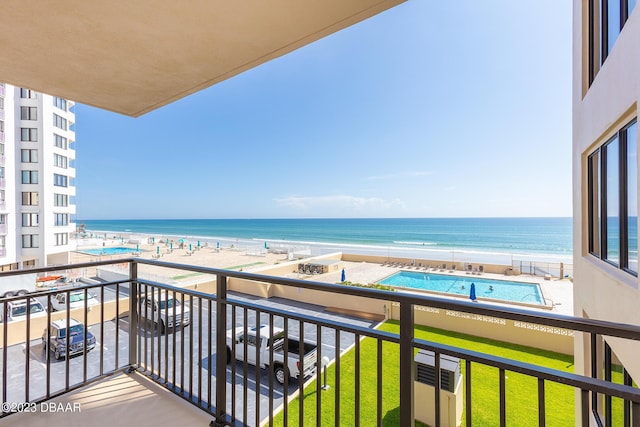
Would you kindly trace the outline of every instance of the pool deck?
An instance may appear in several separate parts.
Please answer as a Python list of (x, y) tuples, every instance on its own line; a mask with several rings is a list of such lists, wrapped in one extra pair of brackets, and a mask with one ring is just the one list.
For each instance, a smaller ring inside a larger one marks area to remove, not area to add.
[[(573, 315), (573, 284), (570, 280), (553, 278), (546, 281), (544, 277), (524, 275), (507, 276), (503, 274), (486, 273), (478, 274), (469, 274), (462, 271), (454, 271), (428, 268), (398, 267), (365, 262), (356, 262), (342, 261), (348, 282), (366, 284), (377, 283), (384, 278), (400, 271), (425, 272), (446, 275), (453, 275), (470, 279), (475, 277), (479, 278), (539, 284), (548, 307), (538, 307), (530, 305), (502, 303), (494, 301), (483, 301), (480, 297), (479, 302), (499, 306), (516, 306), (524, 308), (566, 315)], [(294, 273), (287, 276), (294, 278), (307, 278), (333, 283), (341, 282), (341, 271), (312, 276), (299, 275)], [(456, 299), (466, 299), (465, 297), (433, 293), (435, 295), (449, 297)], [(402, 292), (414, 293), (424, 295), (424, 292), (407, 290)]]

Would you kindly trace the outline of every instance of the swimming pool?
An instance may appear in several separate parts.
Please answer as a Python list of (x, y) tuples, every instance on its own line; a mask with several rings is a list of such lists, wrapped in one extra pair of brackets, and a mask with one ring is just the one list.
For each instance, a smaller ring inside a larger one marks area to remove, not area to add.
[(544, 305), (545, 301), (539, 285), (534, 283), (507, 281), (466, 276), (448, 275), (426, 273), (406, 271), (401, 271), (385, 278), (379, 282), (380, 284), (460, 295), (469, 296), (471, 283), (475, 284), (477, 298), (486, 298), (518, 303), (537, 304)]
[(93, 255), (114, 255), (131, 254), (136, 251), (135, 248), (119, 247), (105, 247), (97, 249), (86, 249), (78, 250), (78, 252)]

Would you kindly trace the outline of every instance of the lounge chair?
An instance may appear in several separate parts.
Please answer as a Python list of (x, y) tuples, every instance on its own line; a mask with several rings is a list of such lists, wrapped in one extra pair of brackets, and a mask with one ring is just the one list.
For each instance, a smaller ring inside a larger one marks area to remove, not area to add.
[(478, 274), (482, 274), (484, 272), (484, 268), (483, 265), (480, 265), (478, 268)]
[(467, 264), (467, 269), (466, 274), (471, 274), (473, 270), (473, 268), (472, 264)]

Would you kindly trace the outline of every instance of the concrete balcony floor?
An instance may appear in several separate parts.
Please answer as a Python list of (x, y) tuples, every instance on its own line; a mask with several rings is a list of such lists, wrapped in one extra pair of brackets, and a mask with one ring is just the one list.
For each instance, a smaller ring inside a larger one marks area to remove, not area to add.
[[(121, 373), (106, 378), (43, 403), (46, 409), (37, 403), (34, 413), (16, 413), (0, 420), (0, 427), (18, 425), (22, 427), (79, 426), (110, 427), (121, 425), (143, 427), (155, 427), (164, 425), (185, 426), (208, 426), (213, 419), (210, 415), (185, 401), (143, 375), (136, 373), (129, 374)], [(52, 413), (52, 408), (58, 409)]]

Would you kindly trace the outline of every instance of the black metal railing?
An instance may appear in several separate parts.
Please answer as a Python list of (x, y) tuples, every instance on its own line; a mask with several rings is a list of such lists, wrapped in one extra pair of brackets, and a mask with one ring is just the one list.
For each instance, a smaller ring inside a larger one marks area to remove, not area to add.
[[(599, 340), (615, 338), (640, 342), (640, 327), (533, 311), (403, 293), (376, 290), (141, 259), (121, 259), (0, 274), (4, 276), (61, 271), (80, 271), (115, 264), (128, 267), (122, 280), (53, 289), (0, 300), (4, 321), (2, 325), (2, 416), (8, 416), (17, 402), (42, 402), (120, 371), (138, 371), (210, 414), (217, 425), (283, 425), (326, 424), (342, 425), (345, 418), (357, 426), (364, 411), (375, 415), (375, 424), (384, 425), (388, 405), (383, 383), (397, 381), (398, 423), (403, 426), (414, 425), (415, 354), (419, 349), (434, 353), (434, 425), (441, 424), (441, 354), (459, 358), (465, 365), (465, 425), (474, 426), (474, 405), (481, 405), (483, 397), (474, 392), (471, 379), (479, 366), (497, 368), (499, 385), (499, 424), (505, 426), (511, 397), (506, 392), (506, 374), (512, 371), (537, 380), (538, 406), (536, 425), (545, 426), (548, 413), (548, 383), (571, 387), (579, 397), (581, 426), (589, 425), (590, 419), (611, 425), (610, 415), (601, 421), (602, 405), (613, 397), (625, 401), (625, 425), (640, 426), (640, 390), (625, 378), (625, 384), (616, 384), (604, 378), (597, 366)], [(414, 312), (416, 306), (439, 308), (572, 330), (585, 335), (590, 348), (587, 359), (593, 360), (592, 376), (585, 376), (416, 338)], [(276, 306), (267, 299), (256, 299), (228, 293), (230, 279), (333, 293), (337, 297), (347, 295), (400, 304), (399, 334), (352, 323), (348, 318), (332, 319), (303, 310), (293, 310), (285, 302)], [(215, 283), (215, 293), (207, 293), (145, 279), (139, 268), (152, 266), (210, 275)], [(84, 325), (81, 344), (88, 347), (92, 335), (97, 340), (95, 349), (77, 354), (70, 342), (56, 348), (51, 335), (58, 333), (51, 325), (68, 325), (73, 317)], [(305, 341), (315, 345), (311, 382), (295, 376), (304, 369)], [(68, 305), (58, 312), (32, 313), (33, 298), (49, 308), (61, 293)], [(399, 360), (393, 373), (383, 363), (387, 346), (399, 347)], [(8, 319), (12, 304), (26, 300), (27, 308), (24, 320)], [(323, 380), (327, 358), (332, 365), (333, 398), (323, 392), (328, 384)], [(266, 344), (280, 328), (285, 336), (280, 350)], [(375, 353), (374, 370), (362, 371), (367, 351)], [(70, 307), (71, 295), (80, 295), (78, 308)], [(375, 376), (374, 388), (364, 385), (363, 378)], [(364, 337), (374, 341), (374, 347), (365, 346)], [(90, 302), (92, 294), (99, 298), (96, 306)], [(289, 352), (297, 345), (300, 355)], [(251, 361), (251, 345), (257, 348)], [(343, 401), (346, 395), (350, 402), (347, 408)], [(353, 357), (347, 355), (346, 349), (353, 351)]]

